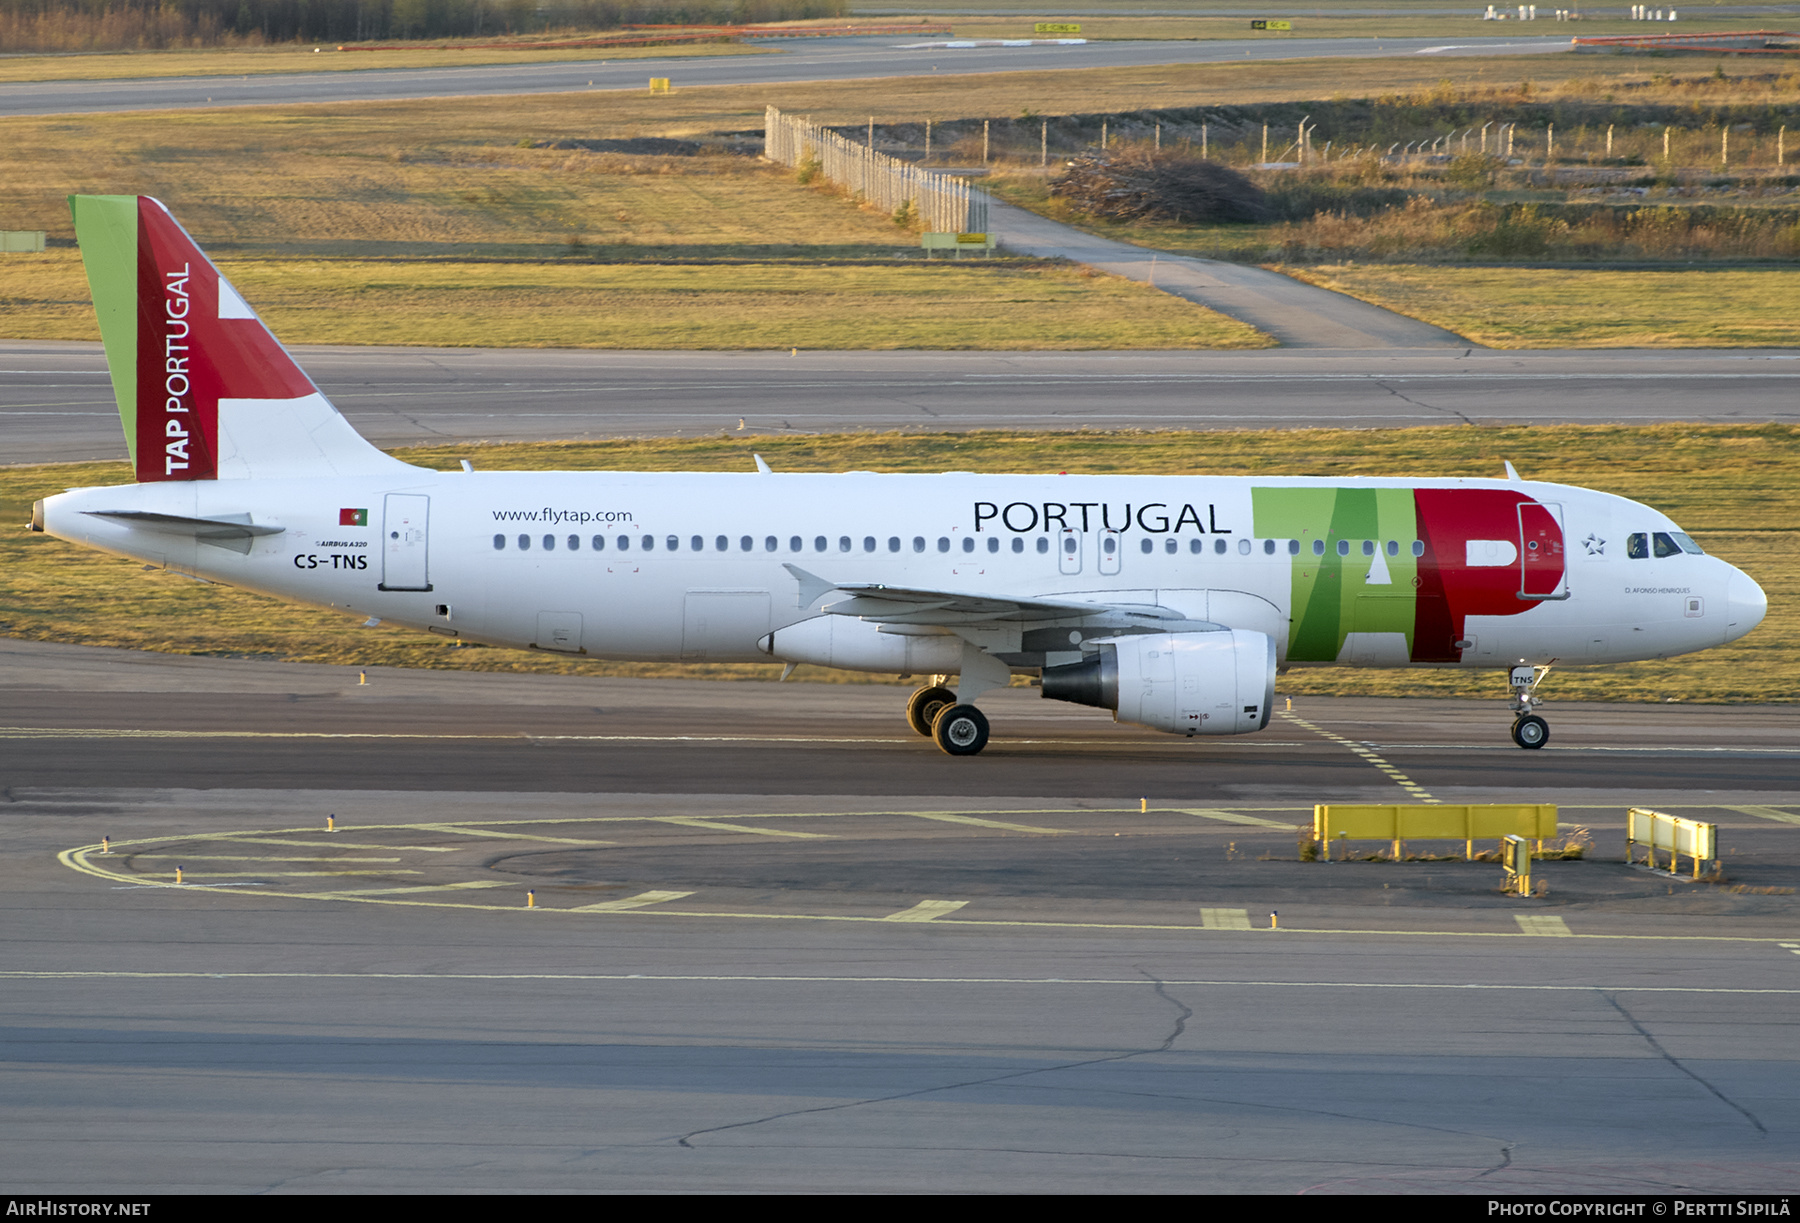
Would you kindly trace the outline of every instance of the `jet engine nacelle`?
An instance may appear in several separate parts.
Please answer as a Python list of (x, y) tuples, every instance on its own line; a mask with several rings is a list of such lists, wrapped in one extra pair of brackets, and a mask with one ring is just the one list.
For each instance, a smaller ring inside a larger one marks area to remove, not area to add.
[(1276, 664), (1276, 645), (1268, 634), (1243, 629), (1216, 632), (1138, 635), (1098, 640), (1098, 652), (1080, 663), (1044, 669), (1042, 681), (1043, 697), (1114, 709), (1118, 720), (1187, 735), (1236, 735), (1260, 730), (1267, 726), (1273, 705)]
[(838, 615), (823, 615), (784, 627), (762, 638), (759, 644), (763, 651), (782, 661), (870, 671), (891, 671), (904, 674), (960, 673), (963, 639), (947, 633), (883, 633), (875, 623)]

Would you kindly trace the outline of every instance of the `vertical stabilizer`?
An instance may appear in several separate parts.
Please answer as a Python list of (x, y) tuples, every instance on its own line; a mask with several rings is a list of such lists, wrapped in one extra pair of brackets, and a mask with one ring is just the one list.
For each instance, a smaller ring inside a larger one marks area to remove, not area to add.
[(73, 196), (70, 203), (136, 477), (139, 482), (355, 474), (404, 466), (367, 443), (348, 425), (161, 203), (143, 196)]

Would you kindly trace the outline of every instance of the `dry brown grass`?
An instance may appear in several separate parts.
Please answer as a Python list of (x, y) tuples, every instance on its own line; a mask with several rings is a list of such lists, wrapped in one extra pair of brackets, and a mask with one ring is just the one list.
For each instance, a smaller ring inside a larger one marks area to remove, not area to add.
[[(805, 263), (711, 265), (258, 259), (225, 263), (225, 271), (277, 334), (290, 343), (647, 349), (1142, 349), (1263, 347), (1271, 342), (1248, 326), (1133, 282), (1054, 264), (942, 260), (929, 264), (916, 257), (909, 266)], [(76, 253), (56, 251), (34, 256), (0, 256), (14, 272), (0, 289), (0, 335), (36, 339), (94, 339), (95, 324)]]

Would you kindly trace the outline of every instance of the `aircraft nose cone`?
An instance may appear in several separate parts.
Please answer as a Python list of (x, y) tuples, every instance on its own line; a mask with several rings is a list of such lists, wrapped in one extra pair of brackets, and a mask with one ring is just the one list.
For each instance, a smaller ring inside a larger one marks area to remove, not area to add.
[(1767, 597), (1759, 584), (1742, 571), (1734, 570), (1728, 583), (1726, 641), (1739, 639), (1761, 623), (1767, 612)]

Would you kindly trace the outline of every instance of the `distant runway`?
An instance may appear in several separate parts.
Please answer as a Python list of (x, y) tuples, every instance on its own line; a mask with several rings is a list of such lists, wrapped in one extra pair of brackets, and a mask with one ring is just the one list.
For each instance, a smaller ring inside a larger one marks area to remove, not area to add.
[[(1800, 1175), (1800, 804), (1794, 710), (1551, 705), (1552, 745), (1524, 753), (1504, 742), (1505, 702), (1301, 699), (1263, 735), (1211, 743), (1154, 735), (1014, 689), (991, 695), (996, 741), (982, 757), (951, 759), (902, 727), (899, 688), (397, 672), (149, 655), (0, 640), (0, 914), (0, 1151), (11, 1193), (696, 1191), (1463, 1193), (1787, 1193)], [(1294, 832), (1316, 801), (1401, 801), (1399, 769), (1445, 801), (1552, 801), (1592, 838), (1586, 859), (1538, 863), (1542, 896), (1501, 897), (1497, 864), (1444, 856), (1405, 863), (1299, 861)], [(1727, 882), (1710, 884), (1624, 865), (1618, 829), (1631, 802), (1718, 823)]]
[(1323, 57), (1476, 56), (1548, 53), (1569, 50), (1567, 36), (1527, 38), (1407, 39), (1304, 39), (1144, 42), (1094, 42), (1080, 46), (982, 47), (950, 48), (922, 45), (936, 40), (898, 37), (801, 40), (779, 45), (777, 54), (714, 57), (608, 60), (602, 48), (587, 60), (445, 68), (381, 69), (228, 77), (199, 77), (0, 84), (0, 116), (197, 108), (642, 89), (651, 73), (669, 76), (679, 87), (760, 84), (1086, 68), (1131, 68), (1157, 65)]
[[(818, 433), (850, 430), (1360, 428), (1453, 424), (1759, 422), (1800, 420), (1800, 353), (1788, 351), (1349, 351), (1021, 353), (902, 352), (728, 353), (301, 347), (294, 354), (363, 434), (380, 445), (719, 433)], [(99, 345), (0, 341), (0, 462), (41, 462), (124, 456), (125, 450)]]

